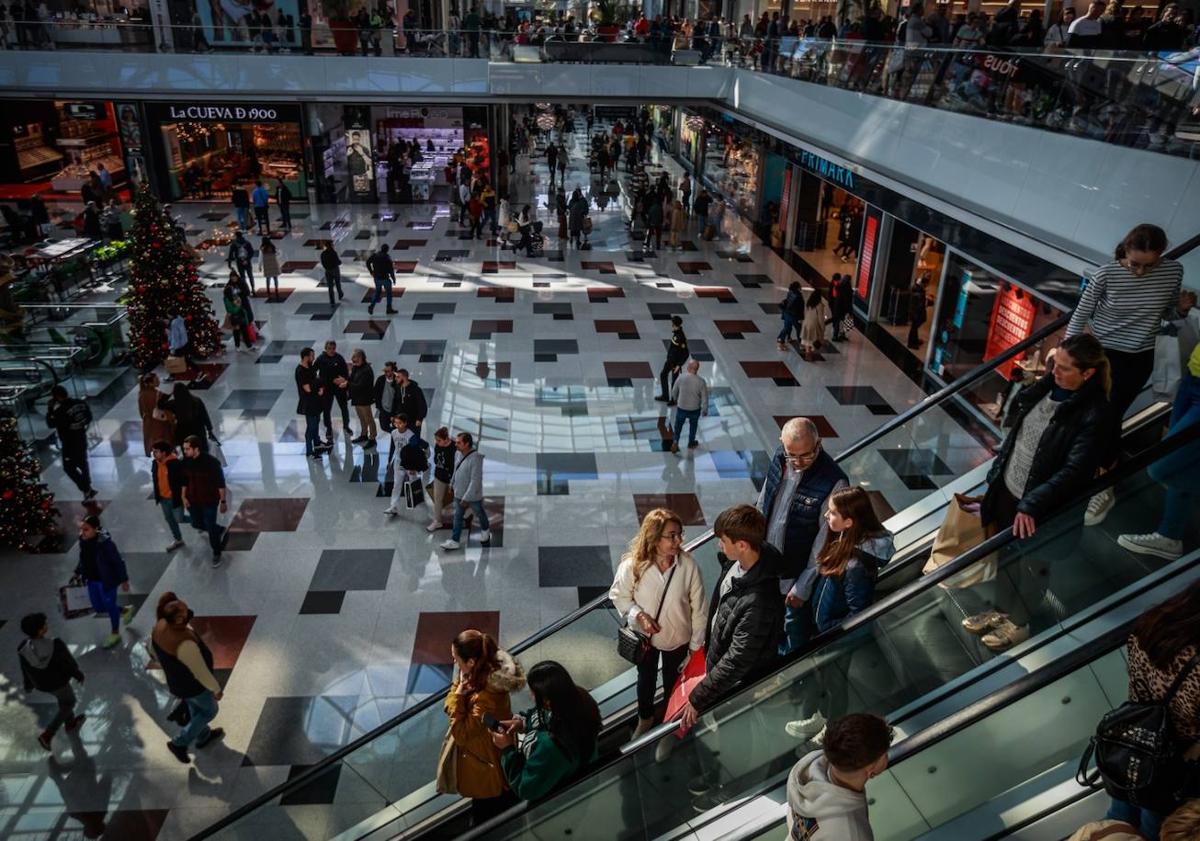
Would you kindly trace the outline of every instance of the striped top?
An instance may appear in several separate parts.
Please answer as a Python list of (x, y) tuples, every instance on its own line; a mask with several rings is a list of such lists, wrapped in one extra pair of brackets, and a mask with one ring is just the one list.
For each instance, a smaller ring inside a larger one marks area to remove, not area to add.
[(1164, 312), (1176, 304), (1182, 285), (1183, 269), (1179, 261), (1164, 259), (1154, 269), (1139, 277), (1115, 261), (1102, 265), (1087, 284), (1066, 330), (1066, 337), (1081, 334), (1087, 326), (1107, 351), (1135, 352), (1153, 350)]

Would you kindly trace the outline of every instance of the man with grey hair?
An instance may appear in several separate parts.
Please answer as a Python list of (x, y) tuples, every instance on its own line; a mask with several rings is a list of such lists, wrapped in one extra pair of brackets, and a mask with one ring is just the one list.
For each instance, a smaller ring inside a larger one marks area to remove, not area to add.
[(785, 596), (784, 640), (780, 646), (780, 656), (785, 655), (801, 646), (811, 634), (805, 603), (811, 595), (816, 578), (815, 557), (819, 552), (828, 530), (824, 512), (828, 498), (834, 491), (848, 486), (847, 475), (822, 448), (819, 431), (815, 423), (807, 417), (795, 417), (786, 422), (781, 430), (780, 445), (772, 457), (757, 505), (768, 521), (767, 542), (781, 549), (784, 567), (779, 571), (782, 592)]
[(697, 431), (699, 417), (703, 414), (707, 415), (708, 399), (708, 387), (706, 382), (698, 373), (700, 365), (698, 360), (692, 359), (686, 364), (685, 372), (675, 380), (670, 393), (671, 402), (676, 404), (671, 452), (676, 454), (680, 453), (679, 442), (685, 420), (689, 426), (689, 436), (688, 449), (694, 449), (698, 446)]

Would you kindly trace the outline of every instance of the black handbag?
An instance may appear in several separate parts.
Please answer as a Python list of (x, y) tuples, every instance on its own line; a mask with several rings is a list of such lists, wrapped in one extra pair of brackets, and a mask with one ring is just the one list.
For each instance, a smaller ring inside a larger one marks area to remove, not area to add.
[[(650, 637), (639, 631), (629, 624), (617, 630), (617, 648), (619, 656), (636, 666), (643, 661), (651, 646)], [(659, 605), (654, 616), (655, 624), (657, 622), (677, 566), (673, 566), (662, 592)]]
[[(1171, 813), (1188, 795), (1195, 782), (1183, 757), (1183, 748), (1173, 736), (1169, 708), (1171, 700), (1189, 674), (1200, 662), (1200, 653), (1196, 653), (1176, 676), (1164, 698), (1158, 701), (1140, 702), (1127, 701), (1103, 717), (1082, 756), (1076, 778), (1080, 785), (1090, 788), (1102, 786), (1109, 795), (1138, 807), (1161, 813)], [(1096, 768), (1089, 768), (1094, 755)]]

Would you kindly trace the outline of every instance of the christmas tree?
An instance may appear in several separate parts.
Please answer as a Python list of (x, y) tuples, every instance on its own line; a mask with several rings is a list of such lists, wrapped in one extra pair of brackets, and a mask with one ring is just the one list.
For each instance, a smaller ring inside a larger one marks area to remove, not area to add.
[(221, 348), (221, 332), (212, 307), (198, 276), (183, 230), (169, 219), (148, 187), (143, 186), (135, 196), (130, 267), (131, 280), (128, 301), (130, 345), (134, 363), (141, 370), (152, 369), (168, 356), (167, 327), (176, 313), (182, 315), (186, 325), (192, 356), (205, 358)]
[(0, 543), (23, 551), (31, 548), (30, 537), (37, 535), (53, 536), (58, 534), (55, 522), (60, 512), (53, 506), (54, 496), (41, 481), (39, 462), (31, 450), (20, 438), (16, 419), (11, 417), (0, 418)]

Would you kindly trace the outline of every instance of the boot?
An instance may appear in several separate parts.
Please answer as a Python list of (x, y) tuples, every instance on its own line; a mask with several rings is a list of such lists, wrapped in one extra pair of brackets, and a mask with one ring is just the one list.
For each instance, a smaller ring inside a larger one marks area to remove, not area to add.
[(651, 716), (650, 718), (639, 718), (638, 723), (633, 732), (631, 740), (635, 740), (653, 728), (654, 724), (654, 720)]

